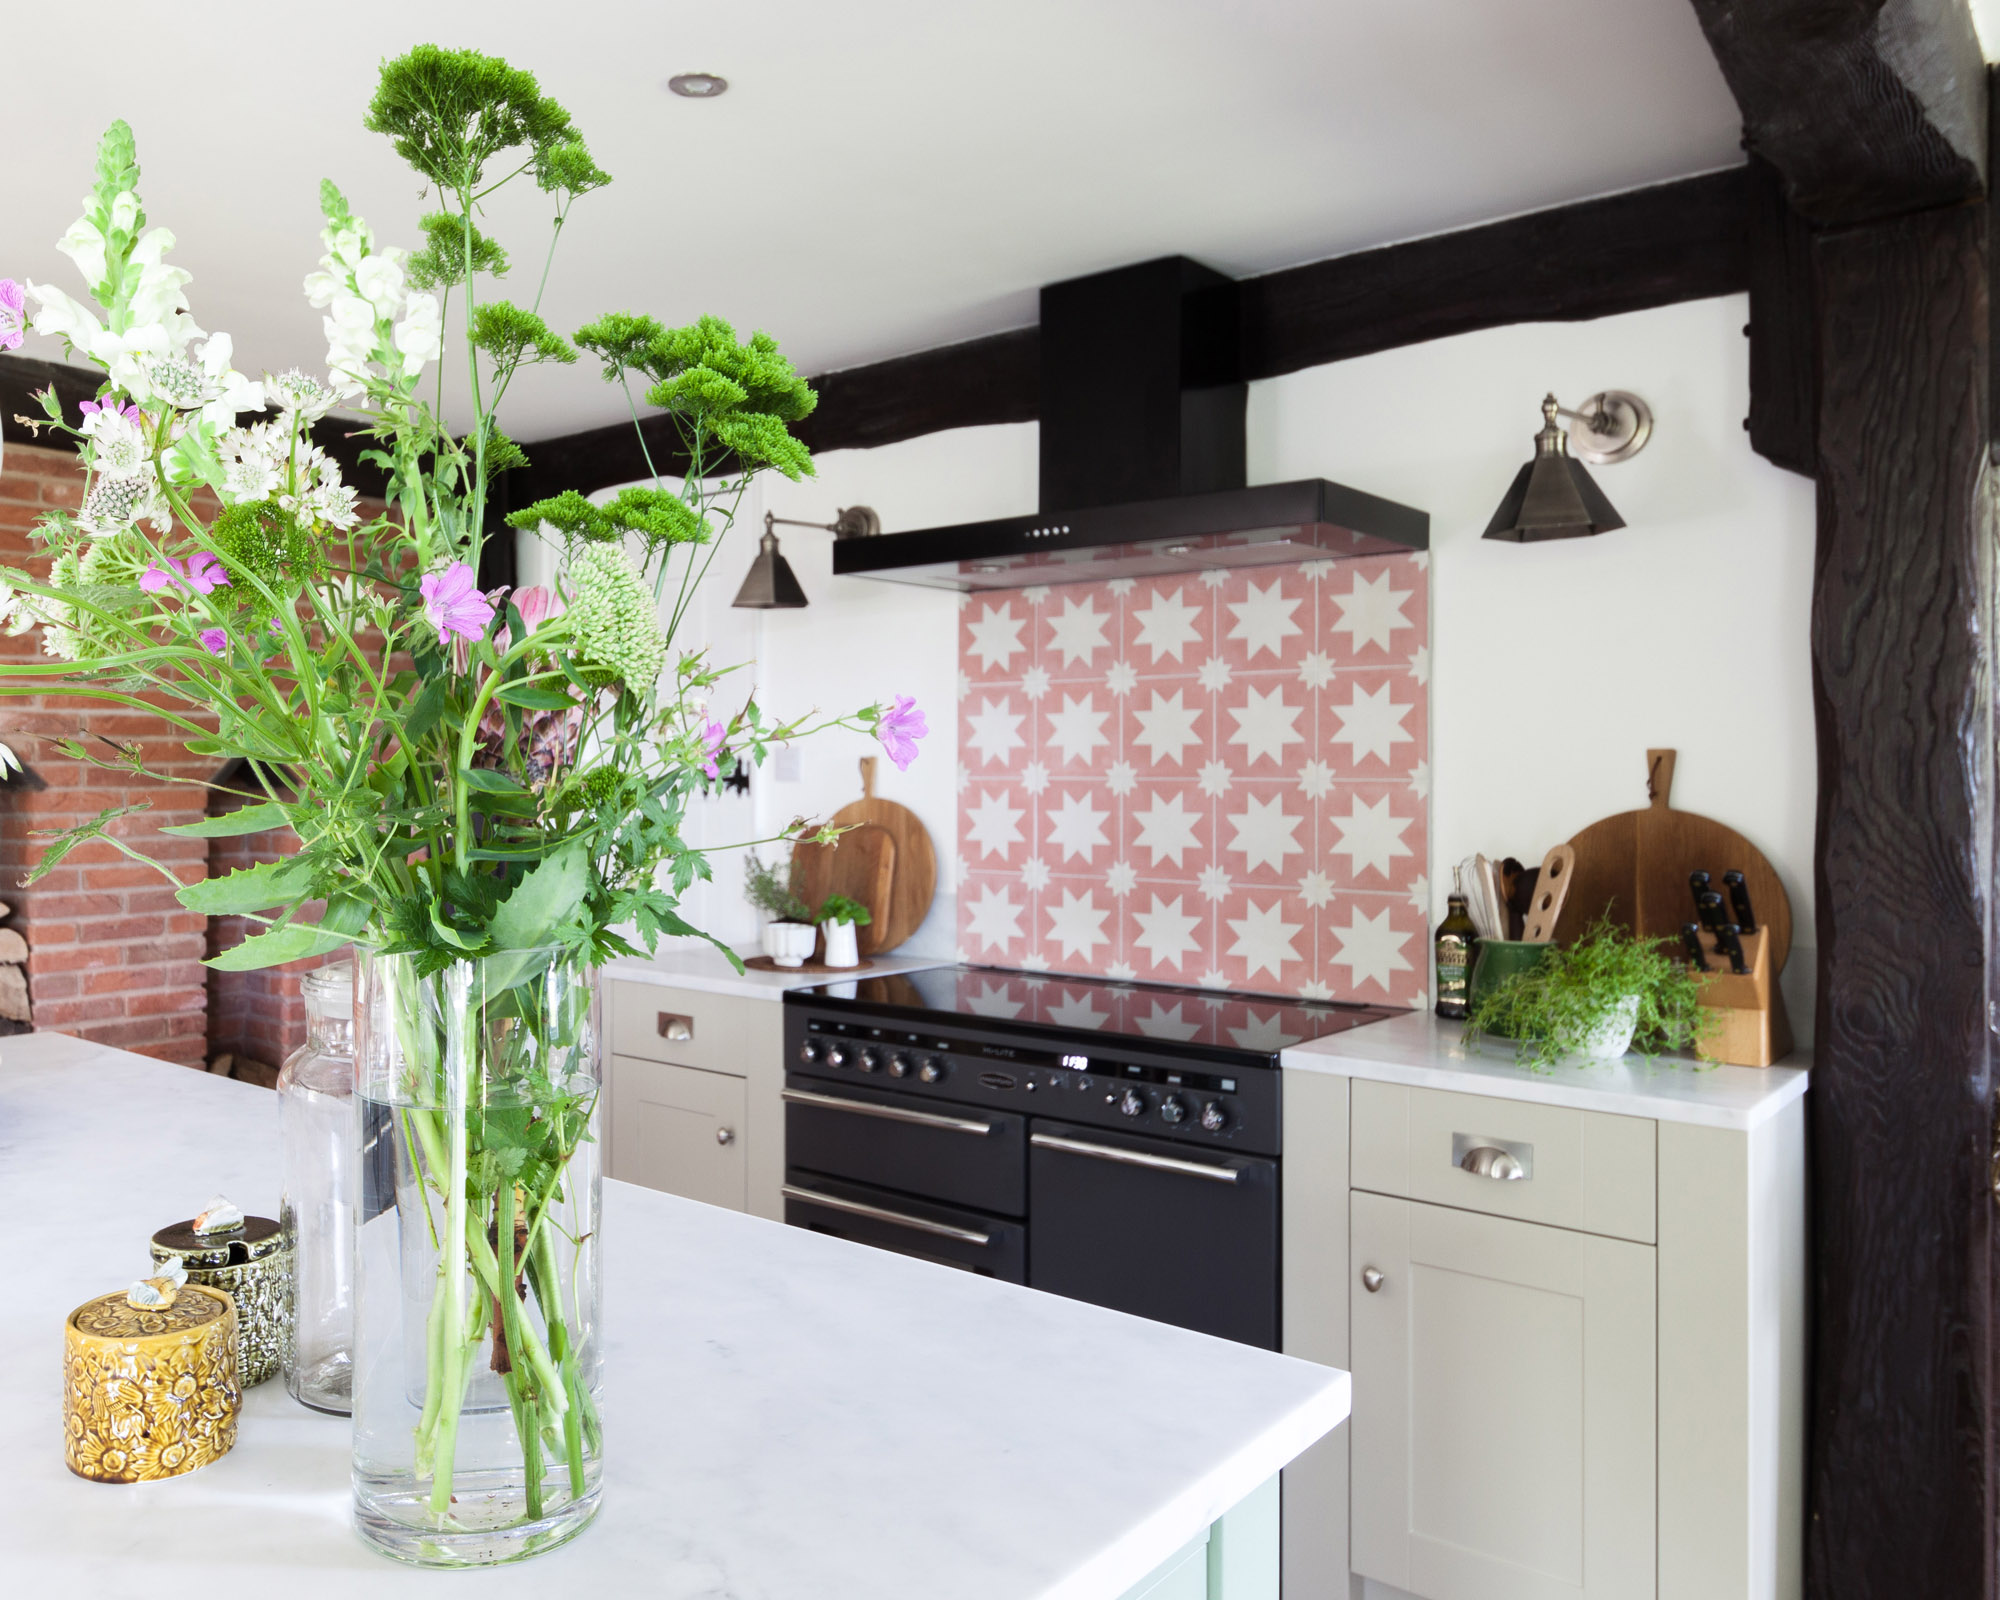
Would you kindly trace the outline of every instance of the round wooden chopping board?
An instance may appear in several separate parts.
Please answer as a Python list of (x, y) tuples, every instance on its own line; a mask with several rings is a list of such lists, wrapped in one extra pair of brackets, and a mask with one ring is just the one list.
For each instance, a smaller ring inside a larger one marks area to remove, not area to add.
[(1710, 818), (1671, 809), (1669, 801), (1675, 761), (1674, 750), (1648, 750), (1648, 807), (1608, 817), (1587, 827), (1570, 841), (1577, 855), (1568, 893), (1556, 930), (1557, 942), (1568, 943), (1582, 935), (1608, 909), (1614, 922), (1645, 937), (1673, 938), (1696, 916), (1688, 875), (1697, 869), (1711, 872), (1713, 888), (1729, 901), (1721, 876), (1728, 870), (1742, 870), (1758, 925), (1768, 931), (1773, 971), (1782, 971), (1791, 947), (1792, 913), (1784, 887), (1766, 857), (1736, 831)]
[(875, 921), (858, 930), (858, 946), (865, 956), (895, 950), (915, 933), (929, 912), (936, 889), (937, 867), (934, 846), (922, 822), (907, 807), (873, 796), (874, 757), (861, 758), (864, 797), (844, 807), (830, 819), (834, 826), (871, 825), (886, 830), (894, 840), (893, 867), (886, 906), (871, 906)]

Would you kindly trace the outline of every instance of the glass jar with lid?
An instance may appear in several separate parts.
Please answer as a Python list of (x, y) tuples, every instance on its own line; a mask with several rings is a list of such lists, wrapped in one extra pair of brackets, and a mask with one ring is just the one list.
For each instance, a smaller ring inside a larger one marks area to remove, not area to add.
[(309, 1029), (305, 1043), (285, 1060), (279, 1078), (283, 1180), (281, 1223), (295, 1250), (293, 1335), (283, 1370), (292, 1397), (315, 1410), (340, 1415), (350, 1414), (352, 1391), (354, 1209), (358, 1191), (352, 961), (341, 961), (309, 972), (300, 980)]

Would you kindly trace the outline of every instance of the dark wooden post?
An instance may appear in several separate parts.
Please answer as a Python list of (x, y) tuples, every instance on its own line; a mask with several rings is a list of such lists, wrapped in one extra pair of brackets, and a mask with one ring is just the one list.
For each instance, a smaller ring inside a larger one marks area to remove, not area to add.
[(1806, 1592), (1820, 1600), (1988, 1600), (1994, 1593), (1992, 1085), (1987, 1015), (1993, 780), (1991, 664), (1993, 521), (1987, 494), (1988, 327), (1985, 206), (1969, 205), (1818, 236), (1814, 248), (1819, 306), (1818, 543), (1812, 632), (1820, 778), (1817, 871), (1819, 999), (1811, 1114), (1816, 1279)]

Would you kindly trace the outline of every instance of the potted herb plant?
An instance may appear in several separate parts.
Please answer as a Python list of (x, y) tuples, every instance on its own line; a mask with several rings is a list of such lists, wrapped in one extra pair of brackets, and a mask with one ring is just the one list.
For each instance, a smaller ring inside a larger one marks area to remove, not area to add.
[(818, 935), (812, 912), (791, 888), (789, 870), (764, 863), (753, 850), (747, 858), (745, 879), (746, 895), (752, 905), (770, 918), (763, 929), (763, 947), (766, 955), (779, 967), (798, 968), (811, 956)]
[(860, 961), (856, 929), (873, 921), (867, 906), (846, 896), (835, 894), (828, 897), (819, 909), (817, 920), (825, 939), (824, 964), (829, 967), (857, 967)]
[(1619, 1060), (1637, 1043), (1646, 1050), (1687, 1048), (1711, 1029), (1715, 1017), (1699, 1004), (1699, 982), (1684, 960), (1666, 948), (1667, 941), (1629, 936), (1606, 917), (1568, 948), (1552, 947), (1538, 966), (1509, 976), (1475, 1001), (1466, 1033), (1468, 1043), (1488, 1034), (1513, 1039), (1524, 1062), (1541, 1071), (1573, 1056), (1603, 1062)]

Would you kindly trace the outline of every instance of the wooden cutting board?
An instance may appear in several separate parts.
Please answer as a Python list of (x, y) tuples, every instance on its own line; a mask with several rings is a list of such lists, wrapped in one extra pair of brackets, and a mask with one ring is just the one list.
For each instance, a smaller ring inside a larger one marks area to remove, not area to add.
[(1715, 820), (1669, 807), (1676, 751), (1657, 749), (1647, 751), (1649, 807), (1608, 817), (1589, 826), (1569, 841), (1577, 854), (1568, 895), (1555, 931), (1558, 942), (1572, 942), (1607, 910), (1621, 927), (1652, 937), (1676, 937), (1684, 924), (1696, 919), (1688, 875), (1697, 869), (1711, 872), (1714, 888), (1727, 898), (1721, 875), (1731, 869), (1743, 870), (1754, 913), (1768, 933), (1773, 972), (1781, 971), (1791, 948), (1792, 912), (1784, 887), (1765, 856), (1734, 830)]
[(869, 902), (875, 922), (859, 930), (858, 944), (861, 954), (870, 955), (895, 950), (915, 933), (929, 912), (936, 888), (937, 872), (935, 849), (926, 829), (913, 812), (899, 804), (873, 796), (876, 757), (864, 757), (859, 761), (864, 797), (842, 808), (830, 820), (835, 826), (870, 825), (886, 830), (894, 841), (894, 870), (885, 906)]
[(857, 949), (868, 956), (878, 947), (870, 938), (883, 923), (886, 910), (891, 903), (897, 860), (897, 840), (887, 828), (864, 822), (831, 844), (804, 842), (795, 845), (792, 862), (793, 892), (815, 911), (830, 895), (840, 894), (867, 907), (873, 920), (857, 929)]

